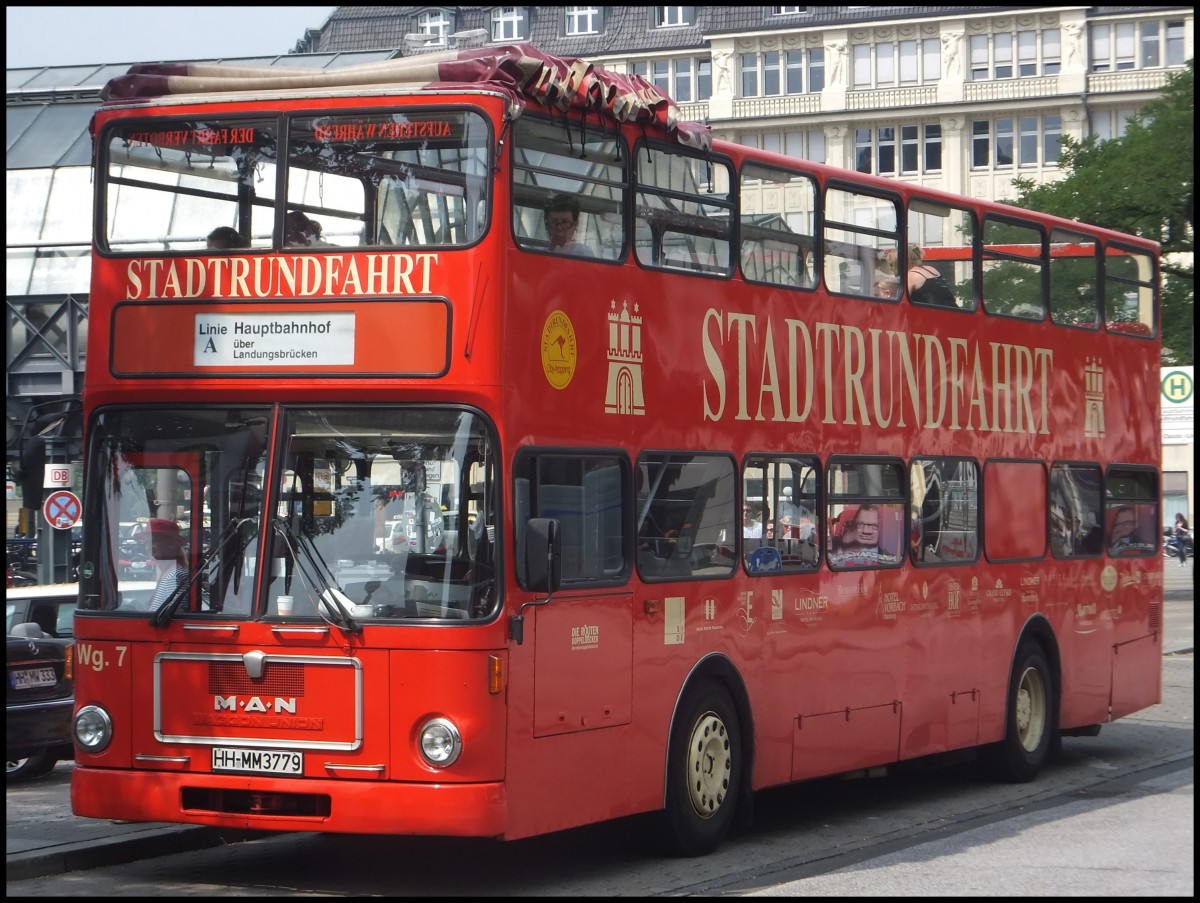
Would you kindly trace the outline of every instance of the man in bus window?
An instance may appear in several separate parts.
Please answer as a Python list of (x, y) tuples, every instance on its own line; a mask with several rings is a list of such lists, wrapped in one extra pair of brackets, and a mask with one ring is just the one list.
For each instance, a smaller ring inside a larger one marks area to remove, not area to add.
[(763, 525), (761, 519), (761, 510), (757, 504), (752, 502), (745, 502), (743, 509), (743, 536), (746, 538), (752, 538), (756, 539), (763, 537)]
[(1133, 506), (1126, 505), (1114, 509), (1109, 530), (1109, 554), (1115, 556), (1144, 554), (1151, 544), (1137, 533), (1137, 512)]
[(553, 197), (546, 207), (544, 213), (544, 221), (549, 241), (549, 251), (583, 257), (595, 257), (594, 251), (585, 243), (575, 240), (575, 234), (580, 214), (580, 205), (576, 199), (566, 194), (558, 194)]
[(882, 509), (870, 503), (859, 505), (848, 505), (838, 516), (833, 529), (833, 539), (830, 562), (838, 567), (866, 567), (897, 562), (897, 554), (880, 549), (880, 538)]

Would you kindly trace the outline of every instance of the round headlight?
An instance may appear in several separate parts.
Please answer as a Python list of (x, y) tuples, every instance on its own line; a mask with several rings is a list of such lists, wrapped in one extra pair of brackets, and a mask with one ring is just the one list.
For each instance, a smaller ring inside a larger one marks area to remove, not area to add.
[(98, 753), (107, 747), (112, 737), (112, 722), (107, 712), (98, 706), (89, 705), (80, 709), (74, 716), (73, 731), (76, 744), (83, 750), (89, 753)]
[(455, 725), (445, 718), (437, 718), (430, 721), (423, 726), (420, 733), (420, 747), (422, 755), (432, 767), (446, 767), (454, 763), (462, 752), (462, 737)]

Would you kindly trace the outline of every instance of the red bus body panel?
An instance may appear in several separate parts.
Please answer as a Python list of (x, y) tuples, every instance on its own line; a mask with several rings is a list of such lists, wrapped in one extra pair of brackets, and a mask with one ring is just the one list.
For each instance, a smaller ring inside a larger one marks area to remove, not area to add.
[[(76, 707), (102, 702), (120, 727), (103, 753), (78, 753), (72, 784), (73, 812), (97, 818), (185, 822), (254, 829), (524, 837), (662, 807), (671, 721), (690, 676), (716, 658), (729, 662), (754, 736), (753, 787), (761, 788), (1000, 740), (1014, 653), (1024, 630), (1044, 623), (1061, 685), (1060, 727), (1096, 725), (1161, 700), (1161, 557), (1060, 562), (1045, 556), (1044, 532), (1027, 559), (922, 568), (750, 577), (739, 567), (730, 579), (648, 584), (557, 594), (548, 605), (526, 608), (523, 643), (509, 639), (508, 617), (541, 596), (522, 590), (507, 566), (504, 614), (490, 623), (440, 629), (369, 626), (353, 637), (329, 627), (309, 634), (251, 621), (203, 632), (178, 619), (163, 627), (78, 613)], [(529, 445), (638, 450), (692, 448), (744, 454), (772, 448), (815, 454), (970, 455), (986, 474), (990, 458), (1158, 462), (1157, 367), (1126, 353), (1130, 338), (1007, 320), (881, 304), (645, 269), (631, 256), (616, 265), (549, 257), (516, 249), (509, 220), (509, 178), (495, 178), (491, 228), (476, 246), (429, 256), (325, 252), (311, 254), (312, 293), (281, 289), (242, 300), (187, 289), (187, 259), (94, 259), (86, 412), (117, 402), (418, 401), (477, 405), (496, 422), (507, 472), (515, 451)], [(352, 313), (356, 319), (354, 362), (315, 374), (300, 365), (196, 372), (191, 324), (197, 312), (235, 310)], [(303, 750), (303, 776), (273, 777), (211, 773), (215, 744)], [(450, 714), (465, 733), (463, 759), (443, 772), (423, 766), (416, 745), (420, 724)], [(314, 796), (317, 814), (221, 813), (203, 808), (207, 793)], [(985, 530), (1023, 540), (1023, 502), (1037, 485), (988, 488)], [(267, 654), (267, 668), (291, 675), (268, 692), (221, 683), (221, 665), (254, 650)], [(1084, 437), (1083, 378), (1089, 358), (1102, 359), (1107, 418), (1104, 437)], [(569, 381), (548, 375), (546, 332), (566, 319), (572, 336)], [(636, 394), (615, 375), (629, 365), (611, 346), (621, 316), (637, 321)], [(418, 271), (420, 283), (381, 279), (376, 292), (356, 291), (346, 273)], [(326, 107), (429, 103), (419, 98), (323, 98)], [(173, 268), (172, 289), (152, 297), (143, 273)], [(501, 97), (457, 96), (500, 120)], [(278, 272), (280, 253), (263, 252), (238, 263)], [(504, 688), (490, 693), (487, 668), (493, 655), (503, 660)], [(918, 399), (909, 396), (903, 360), (919, 359)], [(212, 113), (177, 104), (168, 114)], [(312, 102), (288, 100), (271, 108), (304, 108)], [(627, 413), (609, 412), (615, 391)], [(510, 503), (503, 532), (514, 536)], [(423, 337), (408, 353), (403, 336)]]

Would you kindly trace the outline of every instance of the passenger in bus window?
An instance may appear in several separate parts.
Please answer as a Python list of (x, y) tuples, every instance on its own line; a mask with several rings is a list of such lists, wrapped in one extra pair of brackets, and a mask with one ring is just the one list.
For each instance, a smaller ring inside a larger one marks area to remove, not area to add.
[(586, 257), (595, 257), (594, 251), (585, 243), (574, 239), (580, 213), (580, 205), (576, 199), (566, 194), (558, 194), (553, 197), (546, 207), (544, 213), (544, 221), (549, 241), (549, 250), (558, 253)]
[(860, 505), (848, 505), (837, 517), (833, 524), (830, 563), (839, 567), (867, 567), (879, 564), (889, 564), (897, 562), (897, 554), (880, 549), (881, 520), (882, 510), (874, 504), (867, 503)]
[(931, 265), (924, 263), (924, 253), (918, 245), (909, 245), (909, 268), (907, 278), (907, 284), (910, 300), (914, 303), (933, 306), (958, 307), (957, 301), (952, 290), (939, 270)]
[(1154, 545), (1138, 534), (1138, 521), (1136, 509), (1130, 505), (1117, 507), (1112, 513), (1108, 531), (1109, 541), (1109, 554), (1113, 556), (1140, 555), (1152, 550)]
[(879, 298), (892, 299), (898, 296), (898, 280), (894, 277), (886, 276), (880, 278), (874, 283), (873, 290), (873, 296)]
[(148, 523), (148, 529), (143, 535), (149, 537), (150, 553), (155, 563), (157, 578), (157, 585), (149, 603), (148, 610), (153, 611), (165, 602), (178, 588), (188, 583), (187, 562), (184, 553), (184, 542), (178, 523), (162, 518), (153, 518)]
[(207, 235), (207, 248), (223, 250), (248, 248), (249, 244), (237, 230), (228, 226), (218, 226)]
[(763, 525), (761, 519), (761, 509), (756, 503), (750, 502), (745, 502), (743, 509), (743, 536), (746, 538), (761, 538), (763, 535)]
[(323, 246), (327, 244), (321, 240), (322, 227), (320, 223), (313, 220), (301, 211), (289, 211), (285, 218), (285, 243), (289, 246)]

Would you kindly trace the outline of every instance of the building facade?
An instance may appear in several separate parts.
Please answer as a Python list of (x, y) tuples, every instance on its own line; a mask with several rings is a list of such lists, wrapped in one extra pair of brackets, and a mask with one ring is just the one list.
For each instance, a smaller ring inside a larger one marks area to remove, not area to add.
[[(528, 42), (553, 55), (585, 58), (608, 69), (641, 74), (674, 98), (686, 119), (705, 122), (723, 139), (971, 196), (1002, 200), (1014, 197), (1013, 178), (1059, 179), (1059, 141), (1063, 136), (1113, 138), (1194, 54), (1194, 10), (1185, 6), (764, 6), (760, 7), (684, 6), (443, 7), (340, 6), (321, 26), (307, 30), (291, 53), (223, 62), (327, 68), (449, 50)], [(86, 351), (92, 195), (88, 123), (106, 80), (127, 70), (129, 62), (7, 71), (7, 460), (11, 467), (18, 454), (15, 439), (30, 414), (54, 418), (58, 404), (79, 394)], [(60, 424), (68, 448), (72, 425)], [(1187, 498), (1193, 498), (1189, 453)]]

